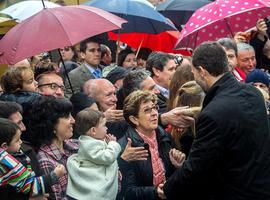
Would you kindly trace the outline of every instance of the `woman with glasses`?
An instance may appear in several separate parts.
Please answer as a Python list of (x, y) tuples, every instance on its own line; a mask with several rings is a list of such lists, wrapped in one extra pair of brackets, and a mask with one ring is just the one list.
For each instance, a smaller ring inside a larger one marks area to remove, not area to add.
[(124, 150), (127, 145), (131, 145), (134, 147), (143, 147), (148, 150), (148, 157), (135, 161), (129, 162), (125, 161), (121, 158), (119, 158), (119, 164), (121, 172), (123, 176), (122, 183), (122, 194), (125, 198), (130, 200), (135, 199), (149, 199), (153, 200), (163, 198), (164, 195), (161, 189), (167, 178), (174, 172), (175, 168), (181, 166), (185, 158), (185, 155), (179, 151), (173, 148), (173, 143), (171, 137), (160, 127), (158, 127), (158, 116), (157, 99), (156, 95), (148, 91), (135, 91), (128, 96), (125, 100), (123, 112), (126, 120), (130, 125), (124, 137), (118, 141)]

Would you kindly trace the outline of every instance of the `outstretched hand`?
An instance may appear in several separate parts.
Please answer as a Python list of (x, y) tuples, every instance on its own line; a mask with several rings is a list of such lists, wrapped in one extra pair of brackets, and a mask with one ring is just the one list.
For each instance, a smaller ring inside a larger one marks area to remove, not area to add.
[(122, 159), (128, 162), (130, 161), (147, 160), (148, 155), (148, 151), (143, 147), (132, 147), (131, 144), (131, 140), (132, 139), (128, 138), (128, 141), (124, 151), (121, 156)]

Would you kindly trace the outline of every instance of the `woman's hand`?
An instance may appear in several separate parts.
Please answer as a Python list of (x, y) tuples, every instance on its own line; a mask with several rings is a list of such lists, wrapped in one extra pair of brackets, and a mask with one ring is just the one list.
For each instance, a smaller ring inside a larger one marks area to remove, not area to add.
[(169, 155), (170, 160), (173, 165), (177, 168), (181, 167), (184, 162), (186, 157), (185, 154), (178, 150), (174, 148), (170, 150)]
[(131, 147), (131, 140), (132, 139), (128, 138), (128, 141), (124, 151), (121, 156), (122, 159), (128, 162), (130, 161), (147, 160), (148, 155), (148, 151), (143, 147)]
[(164, 193), (163, 188), (164, 184), (160, 184), (157, 188), (158, 197), (161, 199), (166, 199), (166, 197)]

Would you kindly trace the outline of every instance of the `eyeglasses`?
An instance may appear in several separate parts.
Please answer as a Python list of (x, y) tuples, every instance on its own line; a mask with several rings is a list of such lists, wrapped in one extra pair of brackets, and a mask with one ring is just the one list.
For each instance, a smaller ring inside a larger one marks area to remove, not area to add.
[(153, 110), (156, 111), (158, 111), (159, 107), (158, 105), (153, 105), (155, 106), (149, 107), (144, 109), (143, 112), (145, 114), (151, 114)]
[(65, 91), (65, 87), (63, 85), (59, 85), (56, 83), (49, 83), (47, 84), (41, 84), (37, 86), (39, 87), (48, 86), (53, 90), (55, 91), (59, 89), (59, 88), (63, 91)]
[(183, 61), (183, 57), (181, 56), (175, 56), (174, 61), (176, 65), (177, 63), (177, 66), (180, 66), (181, 65)]

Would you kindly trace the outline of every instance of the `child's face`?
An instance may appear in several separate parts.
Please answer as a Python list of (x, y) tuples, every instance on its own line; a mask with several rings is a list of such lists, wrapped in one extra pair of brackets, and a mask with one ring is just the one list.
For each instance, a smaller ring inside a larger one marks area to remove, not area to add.
[(105, 137), (107, 133), (107, 127), (105, 126), (106, 124), (106, 118), (101, 118), (99, 121), (98, 125), (94, 127), (95, 131), (95, 134), (90, 135), (96, 139), (100, 139), (101, 140), (105, 139)]
[(21, 147), (22, 142), (20, 138), (21, 134), (21, 131), (18, 129), (16, 132), (16, 133), (13, 138), (9, 145), (7, 147), (6, 151), (9, 153), (15, 153), (19, 151)]
[(23, 82), (23, 86), (22, 90), (25, 91), (33, 92), (37, 92), (37, 82), (35, 81), (33, 72), (29, 70), (30, 71), (26, 71), (22, 74)]

